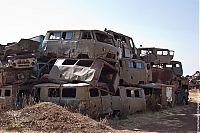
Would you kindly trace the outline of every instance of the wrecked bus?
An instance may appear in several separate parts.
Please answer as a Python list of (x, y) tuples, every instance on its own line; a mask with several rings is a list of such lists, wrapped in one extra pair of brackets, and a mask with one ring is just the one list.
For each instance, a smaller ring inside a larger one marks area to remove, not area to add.
[(76, 58), (102, 58), (107, 59), (112, 61), (116, 61), (117, 60), (118, 52), (113, 39), (113, 36), (108, 33), (102, 31), (96, 30), (53, 30), (47, 32), (44, 40), (42, 46), (42, 50), (44, 54), (50, 57), (55, 57)]
[(72, 109), (79, 110), (81, 113), (86, 114), (93, 118), (95, 118), (99, 116), (100, 115), (110, 114), (112, 113), (111, 106), (111, 95), (104, 89), (100, 87), (94, 87), (86, 83), (74, 83), (62, 84), (48, 83), (44, 83), (42, 84), (38, 84), (33, 87), (34, 93), (34, 97), (36, 101), (47, 102), (53, 102), (61, 105), (70, 107)]

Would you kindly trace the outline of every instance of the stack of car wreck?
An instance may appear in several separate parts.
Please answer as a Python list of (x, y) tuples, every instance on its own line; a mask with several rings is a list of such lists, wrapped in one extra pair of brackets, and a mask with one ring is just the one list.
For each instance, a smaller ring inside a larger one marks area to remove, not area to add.
[(39, 36), (28, 39), (22, 39), (17, 43), (13, 43), (6, 46), (2, 46), (1, 53), (1, 61), (0, 86), (1, 84), (0, 92), (2, 108), (10, 109), (14, 109), (18, 107), (22, 107), (26, 104), (30, 104), (47, 101), (70, 107), (74, 109), (79, 109), (80, 113), (87, 114), (92, 117), (96, 117), (109, 114), (118, 115), (128, 115), (139, 111), (143, 111), (151, 109), (155, 110), (162, 108), (171, 107), (177, 104), (187, 104), (188, 98), (188, 80), (182, 77), (183, 72), (181, 62), (177, 61), (172, 61), (174, 52), (167, 49), (153, 48), (136, 48), (132, 38), (117, 32), (105, 29), (105, 31), (93, 30), (64, 30), (48, 31), (45, 37)]

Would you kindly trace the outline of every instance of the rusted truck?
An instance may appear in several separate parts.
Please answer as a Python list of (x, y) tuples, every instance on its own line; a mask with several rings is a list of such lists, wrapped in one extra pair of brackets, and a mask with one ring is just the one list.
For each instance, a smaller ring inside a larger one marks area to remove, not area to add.
[(108, 115), (112, 113), (111, 104), (112, 103), (111, 99), (111, 95), (104, 89), (100, 87), (94, 87), (89, 84), (85, 83), (74, 83), (62, 84), (48, 83), (44, 83), (42, 84), (38, 84), (33, 87), (34, 92), (33, 95), (36, 101), (47, 102), (53, 102), (61, 105), (70, 107), (72, 109), (79, 110), (81, 113), (89, 115), (91, 117), (95, 118), (100, 116), (101, 115)]
[(138, 47), (138, 53), (142, 60), (143, 60), (147, 63), (151, 63), (152, 65), (156, 64), (154, 65), (161, 64), (170, 64), (170, 63), (174, 56), (174, 51), (172, 50), (160, 48), (151, 47), (147, 48), (140, 47), (139, 49)]
[(146, 100), (147, 109), (154, 110), (159, 110), (163, 108), (169, 107), (173, 107), (175, 104), (175, 93), (176, 87), (173, 85), (169, 85), (158, 83), (151, 83), (147, 84), (140, 84), (139, 87), (144, 89), (145, 96)]
[(113, 36), (106, 32), (97, 30), (53, 30), (47, 32), (44, 40), (42, 46), (42, 50), (45, 55), (51, 57), (55, 57), (76, 58), (103, 58), (108, 60), (109, 61), (116, 61), (117, 59), (118, 54), (118, 50), (114, 43)]
[(126, 117), (128, 115), (132, 114), (136, 112), (141, 112), (146, 110), (146, 103), (144, 91), (142, 88), (133, 87), (129, 87), (119, 86), (117, 91), (116, 91), (115, 95), (112, 96), (112, 105), (113, 115), (117, 115), (122, 117)]
[(173, 61), (173, 60), (169, 63), (171, 64), (163, 64), (163, 68), (165, 69), (172, 70), (176, 76), (177, 75), (179, 77), (183, 75), (183, 71), (182, 64), (180, 61)]

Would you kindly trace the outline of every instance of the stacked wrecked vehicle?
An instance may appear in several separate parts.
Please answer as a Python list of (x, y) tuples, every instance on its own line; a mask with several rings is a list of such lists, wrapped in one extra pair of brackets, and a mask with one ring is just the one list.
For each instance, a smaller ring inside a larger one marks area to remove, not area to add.
[(17, 43), (13, 43), (1, 49), (1, 61), (2, 61), (0, 77), (1, 77), (0, 83), (1, 87), (0, 89), (2, 108), (11, 109), (19, 108), (29, 104), (48, 101), (56, 103), (77, 110), (94, 118), (104, 115), (116, 115), (125, 116), (137, 112), (148, 110), (156, 110), (173, 106), (176, 104), (187, 104), (188, 96), (188, 84), (185, 78), (182, 77), (183, 72), (181, 62), (176, 61), (172, 61), (174, 52), (167, 49), (153, 48), (136, 48), (132, 38), (128, 36), (106, 29), (105, 31), (93, 30), (55, 30), (47, 31), (46, 36), (38, 36), (28, 39), (22, 39)]

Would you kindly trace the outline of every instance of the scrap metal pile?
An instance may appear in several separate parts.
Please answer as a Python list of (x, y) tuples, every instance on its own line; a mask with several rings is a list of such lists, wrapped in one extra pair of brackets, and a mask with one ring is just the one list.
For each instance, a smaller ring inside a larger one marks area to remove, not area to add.
[(46, 36), (39, 36), (28, 39), (22, 39), (17, 43), (12, 43), (5, 46), (1, 45), (0, 90), (0, 105), (2, 109), (12, 109), (21, 108), (28, 104), (33, 104), (39, 102), (51, 102), (70, 107), (75, 109), (79, 109), (81, 113), (86, 114), (93, 118), (99, 117), (103, 115), (114, 115), (125, 116), (135, 112), (149, 110), (149, 109), (156, 110), (173, 106), (177, 104), (188, 104), (188, 80), (181, 75), (183, 75), (182, 64), (178, 61), (173, 61), (174, 51), (160, 48), (143, 48), (145, 47), (136, 48), (132, 38), (128, 36), (109, 30), (105, 29), (105, 31), (93, 30), (55, 30), (47, 31)]

